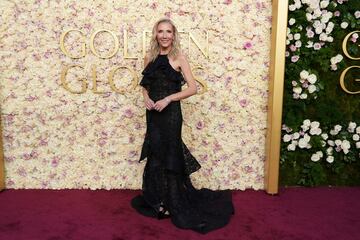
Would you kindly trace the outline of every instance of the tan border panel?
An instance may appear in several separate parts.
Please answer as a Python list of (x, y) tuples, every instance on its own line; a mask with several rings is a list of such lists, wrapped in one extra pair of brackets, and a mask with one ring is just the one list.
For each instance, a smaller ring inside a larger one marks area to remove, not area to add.
[[(0, 190), (4, 190), (5, 188), (5, 177), (4, 160), (4, 156), (3, 141), (2, 136), (3, 136), (2, 132), (2, 128), (1, 115), (0, 118)], [(1, 114), (1, 109), (0, 112)]]
[(270, 194), (278, 194), (279, 170), (280, 149), (281, 137), (281, 128), (284, 82), (285, 60), (286, 40), (287, 24), (288, 0), (273, 0), (272, 5), (272, 29), (271, 33), (270, 68), (270, 79), (269, 88), (268, 109), (267, 130), (266, 139), (266, 154), (264, 183), (266, 192)]

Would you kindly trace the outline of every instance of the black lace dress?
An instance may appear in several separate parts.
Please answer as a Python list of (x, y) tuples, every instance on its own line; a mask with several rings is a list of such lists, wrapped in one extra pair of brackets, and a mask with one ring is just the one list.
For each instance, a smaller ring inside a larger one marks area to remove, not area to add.
[[(143, 174), (142, 193), (132, 199), (131, 204), (140, 214), (160, 219), (170, 218), (174, 225), (183, 229), (191, 229), (201, 233), (205, 233), (226, 226), (234, 212), (231, 190), (218, 190), (214, 191), (206, 188), (196, 189), (192, 184), (189, 175), (202, 168), (182, 140), (181, 133), (183, 120), (182, 115), (180, 101), (173, 101), (160, 112), (156, 110), (146, 110), (146, 118), (147, 128), (139, 162), (147, 158)], [(142, 73), (143, 77), (140, 84), (148, 90), (149, 97), (155, 102), (167, 96), (180, 91), (185, 82), (181, 72), (176, 71), (170, 64), (167, 55), (158, 55), (155, 61), (148, 64)]]

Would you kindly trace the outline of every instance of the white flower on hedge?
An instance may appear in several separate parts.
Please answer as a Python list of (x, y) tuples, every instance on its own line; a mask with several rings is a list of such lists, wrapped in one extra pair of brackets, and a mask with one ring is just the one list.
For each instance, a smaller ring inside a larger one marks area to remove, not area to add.
[(320, 6), (321, 8), (325, 8), (329, 5), (329, 1), (327, 0), (322, 1), (320, 2)]
[(310, 130), (310, 134), (313, 135), (320, 135), (322, 131), (320, 128), (311, 128)]
[(284, 142), (288, 142), (292, 139), (292, 135), (286, 134), (283, 136), (283, 140)]
[(333, 153), (333, 147), (330, 147), (326, 149), (327, 156), (328, 155), (332, 155)]
[(316, 91), (316, 86), (312, 84), (308, 87), (309, 94), (310, 93), (312, 93)]
[(313, 15), (310, 13), (306, 13), (307, 22), (308, 20), (309, 22), (313, 19)]
[(295, 43), (295, 45), (298, 49), (299, 48), (302, 46), (302, 42), (299, 40), (298, 39)]
[(294, 40), (299, 40), (301, 37), (302, 36), (298, 33), (297, 33), (295, 34), (294, 35)]
[(320, 34), (319, 39), (319, 40), (324, 41), (326, 41), (328, 36), (327, 34), (323, 32), (323, 33)]
[(296, 131), (293, 135), (293, 139), (298, 139), (300, 136), (301, 135), (297, 132)]
[(289, 5), (289, 11), (295, 11), (296, 9), (295, 5), (294, 4), (290, 4), (292, 5)]
[(323, 155), (322, 151), (319, 151), (315, 153), (313, 155), (312, 153), (311, 160), (315, 162), (316, 162), (320, 160), (323, 156)]
[(296, 22), (294, 18), (290, 18), (289, 21), (289, 25), (292, 25), (296, 23), (294, 22)]
[(328, 138), (328, 134), (327, 133), (323, 133), (322, 135), (321, 133), (321, 137), (325, 140), (329, 139)]
[(293, 33), (292, 35), (291, 33), (287, 35), (287, 37), (289, 40), (293, 40), (294, 38)]
[(356, 128), (356, 133), (359, 134), (360, 134), (360, 126)]
[[(345, 139), (346, 140), (343, 140), (341, 144), (341, 148), (342, 148), (345, 154), (347, 153), (351, 146), (349, 141)], [(348, 151), (345, 151), (346, 150)]]
[(348, 27), (348, 23), (346, 22), (342, 22), (340, 26), (342, 27), (340, 28), (346, 29)]
[(287, 150), (290, 151), (295, 151), (296, 147), (296, 145), (294, 144), (290, 144), (287, 146)]
[(334, 146), (335, 144), (333, 140), (328, 140), (327, 142), (329, 146)]
[(326, 141), (322, 140), (321, 141), (321, 146), (324, 147), (326, 146)]
[(334, 128), (336, 132), (337, 130), (337, 132), (341, 131), (342, 127), (341, 125), (335, 125), (335, 127)]
[(313, 47), (314, 50), (318, 50), (321, 49), (321, 44), (317, 42), (317, 43), (314, 44)]
[(360, 142), (356, 142), (356, 148), (359, 149), (360, 147)]
[(349, 122), (349, 124), (347, 130), (351, 133), (353, 133), (354, 132), (356, 127), (356, 123), (354, 122)]
[(303, 126), (308, 127), (312, 126), (311, 125), (311, 121), (309, 119), (305, 119), (303, 122)]
[(309, 82), (309, 83), (314, 84), (317, 80), (317, 78), (315, 74), (310, 74), (307, 79)]
[(355, 141), (359, 141), (360, 138), (358, 134), (354, 134), (352, 137), (353, 140)]
[[(310, 135), (309, 137), (306, 133), (303, 138), (299, 139), (298, 144), (300, 148), (307, 148), (309, 144), (308, 144), (310, 140)], [(308, 137), (305, 137), (306, 136)]]
[(302, 88), (300, 87), (294, 87), (293, 90), (294, 93), (300, 94), (302, 92)]
[(327, 156), (326, 160), (328, 163), (332, 163), (334, 161), (334, 157), (332, 156)]
[(300, 73), (300, 77), (303, 79), (307, 79), (309, 75), (309, 72), (305, 70), (302, 70)]
[(360, 11), (356, 11), (354, 14), (355, 18), (360, 18)]
[(319, 128), (320, 127), (320, 123), (317, 121), (313, 121), (313, 123), (312, 121), (310, 125), (311, 127), (312, 128)]
[(342, 144), (342, 141), (340, 139), (336, 139), (335, 141), (335, 145), (338, 146)]
[(302, 7), (301, 1), (299, 0), (294, 0), (294, 4), (297, 9), (298, 9)]
[(302, 93), (300, 96), (300, 99), (307, 99), (307, 94), (306, 93)]
[(312, 41), (308, 41), (306, 47), (307, 48), (312, 48), (313, 46), (313, 42)]
[(336, 55), (336, 56), (331, 58), (330, 60), (331, 64), (336, 64), (342, 61), (343, 60), (343, 56), (340, 54)]
[(326, 40), (326, 41), (331, 42), (333, 42), (334, 38), (330, 36), (328, 36)]

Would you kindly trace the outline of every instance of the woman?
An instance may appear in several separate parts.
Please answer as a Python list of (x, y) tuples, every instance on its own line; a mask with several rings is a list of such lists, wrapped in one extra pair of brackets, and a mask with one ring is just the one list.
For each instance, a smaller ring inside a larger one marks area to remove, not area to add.
[[(181, 133), (183, 119), (181, 109), (180, 100), (196, 94), (197, 88), (187, 59), (181, 52), (178, 32), (172, 21), (166, 17), (156, 22), (153, 28), (150, 50), (146, 55), (144, 62), (145, 68), (142, 73), (144, 75), (140, 83), (142, 90), (146, 112), (147, 128), (139, 162), (147, 157), (143, 175), (142, 194), (135, 197), (132, 201), (132, 206), (143, 215), (160, 219), (170, 218), (174, 225), (180, 228), (194, 230), (201, 233), (206, 233), (212, 230), (225, 226), (234, 212), (230, 190), (213, 191), (205, 188), (199, 190), (193, 187), (189, 175), (201, 167), (182, 140)], [(186, 82), (188, 87), (182, 91), (181, 87)]]

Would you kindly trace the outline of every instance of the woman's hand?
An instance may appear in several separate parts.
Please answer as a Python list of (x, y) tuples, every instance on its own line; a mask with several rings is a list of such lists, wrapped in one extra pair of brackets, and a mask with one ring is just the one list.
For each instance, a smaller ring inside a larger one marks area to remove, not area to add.
[(154, 106), (154, 109), (160, 112), (172, 101), (167, 97), (165, 97), (165, 98), (156, 102)]
[(155, 105), (153, 100), (148, 97), (146, 97), (144, 98), (146, 109), (150, 110), (154, 109), (154, 105)]

